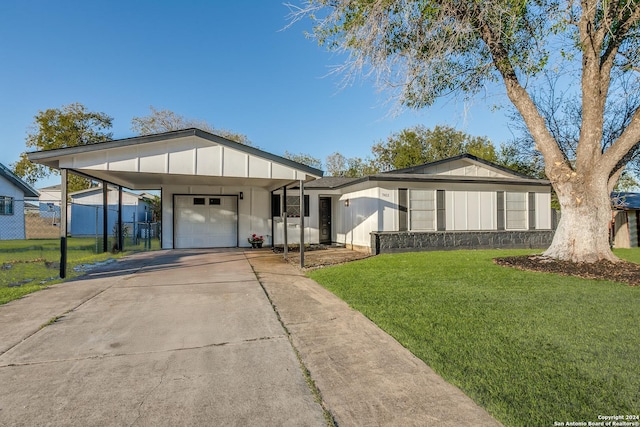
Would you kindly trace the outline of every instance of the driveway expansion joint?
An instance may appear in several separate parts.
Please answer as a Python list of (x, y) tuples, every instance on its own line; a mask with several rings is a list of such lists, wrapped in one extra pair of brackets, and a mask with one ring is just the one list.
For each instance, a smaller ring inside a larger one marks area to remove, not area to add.
[(234, 346), (281, 339), (287, 339), (286, 335), (276, 335), (274, 336), (268, 336), (252, 338), (236, 341), (230, 341), (208, 344), (200, 346), (167, 349), (154, 351), (142, 352), (119, 353), (107, 354), (99, 354), (81, 357), (58, 359), (47, 360), (28, 362), (16, 362), (5, 364), (0, 364), (0, 369), (11, 367), (24, 366), (30, 366), (41, 365), (89, 360), (109, 358), (146, 355), (168, 353), (184, 351), (202, 350), (203, 349), (227, 346)]

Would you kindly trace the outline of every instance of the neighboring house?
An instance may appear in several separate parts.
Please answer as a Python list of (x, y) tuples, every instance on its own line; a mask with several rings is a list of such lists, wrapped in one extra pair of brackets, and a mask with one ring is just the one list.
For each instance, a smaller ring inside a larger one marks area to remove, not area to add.
[(617, 192), (611, 194), (612, 208), (612, 236), (611, 238), (613, 247), (622, 248), (638, 247), (640, 240), (640, 193), (626, 192)]
[[(103, 231), (104, 212), (103, 207), (103, 187), (93, 187), (70, 194), (71, 204), (71, 214), (69, 228), (70, 235), (75, 237), (100, 235)], [(122, 191), (122, 221), (128, 225), (130, 231), (133, 227), (133, 223), (143, 222), (150, 217), (150, 207), (144, 196), (127, 191)], [(107, 194), (107, 229), (109, 234), (113, 234), (118, 216), (118, 191), (110, 188)]]
[[(75, 237), (88, 236), (94, 236), (102, 233), (104, 221), (103, 198), (102, 187), (95, 187), (70, 193), (71, 203), (71, 220), (69, 224), (69, 234)], [(144, 222), (150, 213), (150, 207), (144, 196), (128, 191), (122, 191), (122, 221), (130, 226), (134, 223)], [(118, 189), (109, 188), (107, 194), (107, 229), (109, 234), (113, 234), (118, 217)]]
[(5, 166), (0, 163), (0, 240), (26, 239), (25, 222), (25, 199), (38, 197), (38, 192), (17, 176)]
[(39, 189), (40, 194), (39, 199), (39, 207), (40, 217), (45, 218), (52, 218), (52, 222), (59, 222), (60, 214), (61, 185), (56, 185), (45, 187)]
[[(307, 183), (308, 205), (305, 232), (305, 241), (325, 243), (337, 242), (356, 249), (366, 250), (372, 253), (461, 248), (547, 247), (553, 238), (551, 199), (551, 187), (548, 181), (531, 178), (470, 155), (462, 155), (455, 157), (410, 168), (359, 178), (326, 177)], [(281, 212), (275, 211), (274, 217), (276, 241), (281, 239), (283, 227)], [(288, 208), (287, 228), (299, 227), (299, 210), (295, 210), (292, 216)], [(287, 203), (295, 206), (300, 197), (295, 192), (287, 192)], [(276, 207), (283, 192), (276, 192), (273, 203)]]
[[(248, 237), (254, 233), (265, 236), (265, 245), (283, 244), (286, 229), (289, 243), (299, 242), (302, 233), (305, 243), (336, 242), (377, 253), (392, 250), (408, 250), (412, 248), (545, 246), (551, 242), (552, 229), (549, 182), (526, 177), (471, 156), (463, 156), (413, 168), (356, 179), (330, 178), (320, 179), (323, 171), (196, 129), (178, 131), (27, 154), (30, 160), (53, 168), (77, 171), (96, 180), (108, 182), (134, 190), (161, 190), (163, 227), (162, 248), (249, 247)], [(304, 190), (304, 205), (301, 210), (299, 186)], [(300, 232), (301, 213), (304, 219), (304, 231)]]

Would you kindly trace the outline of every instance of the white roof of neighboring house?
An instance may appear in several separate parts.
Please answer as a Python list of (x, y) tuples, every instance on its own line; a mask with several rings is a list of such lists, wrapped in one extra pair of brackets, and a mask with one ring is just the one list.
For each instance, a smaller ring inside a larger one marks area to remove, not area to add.
[[(96, 193), (102, 193), (103, 189), (101, 185), (97, 187), (93, 187), (86, 189), (80, 190), (69, 194), (70, 198), (75, 198), (87, 196), (92, 195)], [(141, 194), (136, 193), (123, 189), (122, 192), (142, 200), (146, 198)]]
[(55, 184), (57, 185), (46, 186), (48, 187), (43, 187), (38, 190), (42, 191), (60, 191), (61, 189), (61, 185), (59, 184)]

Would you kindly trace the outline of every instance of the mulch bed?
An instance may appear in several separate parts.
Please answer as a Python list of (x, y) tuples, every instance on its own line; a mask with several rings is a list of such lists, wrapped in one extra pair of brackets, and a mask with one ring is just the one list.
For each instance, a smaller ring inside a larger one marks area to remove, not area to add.
[(588, 279), (593, 279), (606, 280), (626, 283), (632, 286), (640, 286), (640, 264), (638, 264), (622, 261), (614, 263), (609, 261), (601, 261), (594, 263), (575, 263), (568, 261), (562, 261), (539, 255), (533, 255), (531, 256), (521, 256), (498, 258), (494, 259), (495, 263), (502, 266), (506, 266), (516, 268), (523, 270), (553, 273), (570, 276), (575, 276)]

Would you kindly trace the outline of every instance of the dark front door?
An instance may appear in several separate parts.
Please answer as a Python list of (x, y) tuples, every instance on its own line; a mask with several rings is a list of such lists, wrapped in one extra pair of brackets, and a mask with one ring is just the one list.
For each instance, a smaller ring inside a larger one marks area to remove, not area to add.
[(320, 232), (319, 239), (320, 243), (332, 243), (331, 235), (332, 237), (331, 226), (331, 198), (327, 197), (319, 197), (319, 219), (320, 217), (319, 226)]

